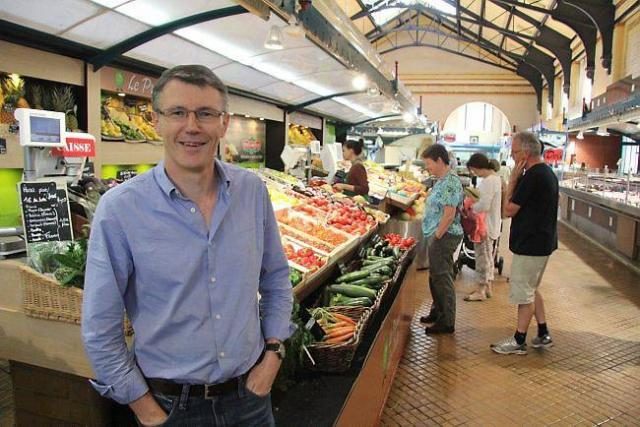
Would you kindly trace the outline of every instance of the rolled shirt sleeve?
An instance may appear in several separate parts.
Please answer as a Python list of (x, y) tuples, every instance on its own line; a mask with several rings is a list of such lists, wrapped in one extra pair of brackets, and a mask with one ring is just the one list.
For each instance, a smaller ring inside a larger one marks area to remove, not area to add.
[(127, 348), (123, 331), (124, 302), (123, 298), (133, 267), (129, 248), (118, 221), (118, 214), (109, 210), (110, 203), (115, 195), (107, 193), (100, 202), (93, 220), (88, 250), (85, 284), (83, 300), (81, 329), (85, 350), (96, 374), (96, 379), (90, 382), (101, 395), (112, 399), (122, 404), (127, 404), (139, 398), (148, 391), (148, 387), (140, 370), (136, 364), (133, 355)]
[(264, 338), (275, 338), (282, 341), (290, 337), (295, 327), (291, 322), (291, 316), (293, 304), (293, 292), (289, 277), (289, 269), (287, 259), (284, 253), (276, 220), (266, 188), (263, 184), (262, 189), (264, 205), (264, 249), (262, 259), (262, 265), (260, 277), (259, 291), (261, 296), (260, 309), (262, 320), (261, 325)]

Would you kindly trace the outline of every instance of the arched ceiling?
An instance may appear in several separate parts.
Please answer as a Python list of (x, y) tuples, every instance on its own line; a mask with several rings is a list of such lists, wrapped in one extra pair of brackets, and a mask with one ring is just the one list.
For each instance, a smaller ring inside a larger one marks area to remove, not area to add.
[[(554, 90), (564, 89), (565, 93), (569, 93), (571, 62), (576, 59), (576, 52), (584, 52), (587, 59), (587, 75), (592, 78), (595, 71), (595, 55), (596, 41), (599, 36), (603, 44), (602, 62), (605, 69), (611, 71), (612, 40), (615, 10), (613, 0), (346, 0), (339, 3), (357, 27), (375, 47), (383, 57), (399, 50), (420, 47), (436, 49), (499, 68), (518, 75), (527, 80), (537, 90), (539, 109), (542, 102), (542, 84), (548, 87), (549, 102), (553, 103)], [(558, 70), (563, 76), (564, 88), (553, 88)]]

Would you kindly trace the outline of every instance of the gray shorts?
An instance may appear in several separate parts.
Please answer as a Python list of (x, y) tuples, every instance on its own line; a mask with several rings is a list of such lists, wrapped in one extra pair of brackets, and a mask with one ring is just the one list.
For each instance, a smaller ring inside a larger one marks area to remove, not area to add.
[(510, 303), (519, 305), (533, 303), (535, 299), (535, 292), (539, 286), (548, 262), (549, 256), (532, 256), (518, 255), (514, 254), (512, 261), (510, 281), (510, 292), (509, 299)]

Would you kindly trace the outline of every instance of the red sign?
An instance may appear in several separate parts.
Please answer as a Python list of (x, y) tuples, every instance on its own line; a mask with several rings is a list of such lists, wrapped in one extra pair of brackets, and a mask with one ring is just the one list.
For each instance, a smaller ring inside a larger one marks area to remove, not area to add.
[(557, 148), (553, 149), (545, 149), (544, 154), (543, 154), (545, 162), (551, 164), (562, 162), (563, 156), (563, 149), (561, 148)]
[(54, 155), (69, 157), (95, 157), (95, 139), (92, 135), (83, 133), (72, 133), (65, 137), (66, 147), (62, 149), (58, 148), (53, 149), (52, 151)]

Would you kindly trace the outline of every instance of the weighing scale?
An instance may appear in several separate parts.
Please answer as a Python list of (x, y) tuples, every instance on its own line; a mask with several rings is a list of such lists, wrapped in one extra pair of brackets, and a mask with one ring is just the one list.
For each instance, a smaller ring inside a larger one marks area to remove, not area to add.
[[(17, 108), (13, 114), (20, 124), (19, 139), (24, 151), (23, 181), (51, 181), (64, 182), (75, 185), (82, 176), (82, 172), (87, 158), (95, 155), (95, 138), (91, 135), (84, 133), (66, 132), (65, 114), (60, 112), (21, 108)], [(8, 256), (25, 252), (24, 231), (22, 227), (5, 227), (0, 229), (0, 259)]]

